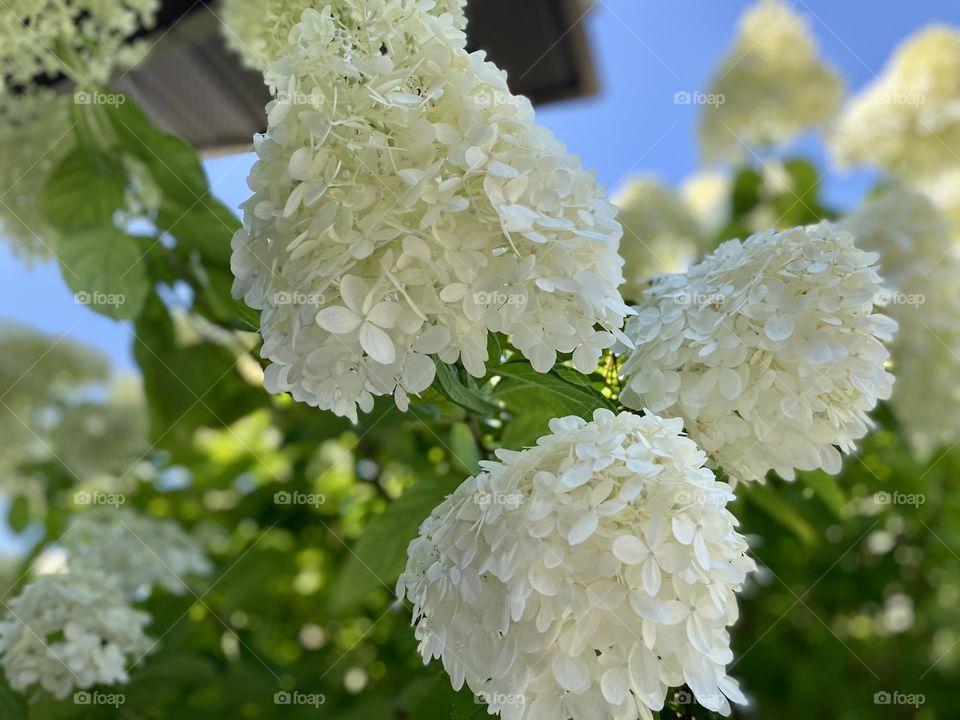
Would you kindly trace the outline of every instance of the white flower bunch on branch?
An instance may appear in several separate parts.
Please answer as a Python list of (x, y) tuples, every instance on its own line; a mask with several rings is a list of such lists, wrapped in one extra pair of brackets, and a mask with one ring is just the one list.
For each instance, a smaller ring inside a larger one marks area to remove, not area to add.
[(150, 614), (133, 609), (115, 576), (95, 571), (41, 576), (27, 584), (20, 594), (5, 603), (7, 616), (0, 624), (0, 664), (11, 687), (22, 692), (35, 684), (62, 700), (75, 688), (85, 689), (97, 685), (111, 685), (128, 681), (128, 668), (150, 650), (154, 643), (143, 633), (150, 619)]
[(883, 296), (882, 281), (875, 265), (878, 255), (856, 249), (853, 236), (827, 224), (758, 234), (745, 241), (731, 240), (686, 273), (660, 277), (646, 293), (626, 331), (636, 346), (621, 369), (626, 382), (619, 398), (625, 406), (683, 418), (687, 433), (735, 480), (762, 480), (770, 468), (786, 479), (794, 479), (794, 469), (840, 471), (842, 451), (850, 452), (871, 426), (868, 414), (880, 399), (890, 398), (894, 377), (883, 368), (890, 354), (882, 341), (890, 340), (897, 323), (875, 311)]
[(617, 212), (596, 182), (548, 131), (536, 124), (529, 100), (510, 94), (504, 74), (478, 54), (468, 54), (450, 13), (435, 17), (408, 0), (341, 0), (319, 11), (308, 9), (290, 35), (288, 53), (266, 72), (276, 94), (268, 109), (269, 131), (255, 142), (259, 158), (248, 179), (254, 194), (245, 205), (245, 228), (234, 238), (234, 294), (261, 311), (262, 354), (272, 362), (264, 379), (268, 389), (357, 420), (357, 406), (368, 412), (375, 396), (392, 394), (401, 409), (434, 380), (434, 356), (446, 362), (460, 361), (473, 376), (485, 375), (487, 332), (504, 332), (540, 372), (553, 366), (559, 353), (575, 353), (580, 370), (592, 371), (603, 349), (612, 345), (627, 311), (617, 290), (622, 278)]
[(551, 433), (523, 452), (498, 451), (499, 462), (483, 462), (483, 473), (468, 479), (431, 514), (408, 549), (408, 566), (399, 581), (397, 593), (410, 599), (424, 661), (439, 656), (456, 690), (465, 684), (488, 703), (490, 712), (512, 720), (648, 719), (663, 706), (668, 688), (687, 683), (703, 707), (729, 714), (729, 701), (746, 702), (735, 681), (726, 676), (725, 667), (732, 659), (726, 627), (738, 618), (735, 594), (754, 567), (734, 517), (724, 508), (733, 493), (703, 466), (707, 456), (681, 433), (681, 420), (597, 410), (591, 423), (574, 416), (551, 421)]

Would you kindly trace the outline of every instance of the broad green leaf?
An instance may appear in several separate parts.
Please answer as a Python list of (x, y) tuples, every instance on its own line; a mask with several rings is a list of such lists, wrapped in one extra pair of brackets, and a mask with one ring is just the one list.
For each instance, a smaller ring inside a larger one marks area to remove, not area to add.
[(470, 474), (475, 474), (479, 470), (480, 456), (474, 436), (470, 429), (465, 423), (459, 422), (453, 424), (450, 431), (450, 449), (453, 455), (453, 460), (459, 465), (461, 469)]
[(146, 249), (133, 237), (110, 225), (62, 236), (57, 246), (63, 278), (75, 295), (76, 302), (115, 319), (128, 319), (137, 317), (150, 290), (144, 255)]
[(66, 233), (111, 226), (114, 214), (124, 203), (125, 186), (121, 169), (118, 176), (105, 175), (83, 147), (76, 147), (53, 171), (41, 193), (40, 200), (42, 212), (49, 223), (61, 232)]
[(812, 489), (838, 520), (843, 520), (845, 516), (845, 510), (847, 498), (834, 477), (823, 472), (806, 472), (798, 474), (800, 481)]
[(27, 720), (28, 716), (26, 703), (23, 697), (12, 689), (9, 685), (5, 677), (0, 672), (0, 717), (4, 720)]
[(9, 526), (14, 532), (19, 533), (23, 532), (29, 524), (31, 519), (29, 499), (24, 495), (18, 495), (10, 505), (7, 521)]
[(478, 720), (489, 717), (487, 710), (487, 705), (479, 700), (469, 689), (465, 688), (456, 693), (453, 699), (450, 716), (451, 720)]
[(384, 587), (392, 592), (393, 586), (406, 564), (408, 544), (417, 534), (420, 525), (447, 494), (454, 490), (431, 475), (423, 478), (409, 489), (397, 500), (389, 505), (385, 511), (371, 520), (359, 540), (353, 548), (340, 573), (332, 593), (331, 604), (335, 612), (342, 612), (361, 600), (367, 593), (379, 587)]
[(435, 362), (437, 370), (434, 386), (446, 399), (458, 406), (475, 413), (485, 416), (495, 415), (499, 409), (483, 396), (479, 390), (468, 386), (460, 377), (456, 367), (437, 360)]

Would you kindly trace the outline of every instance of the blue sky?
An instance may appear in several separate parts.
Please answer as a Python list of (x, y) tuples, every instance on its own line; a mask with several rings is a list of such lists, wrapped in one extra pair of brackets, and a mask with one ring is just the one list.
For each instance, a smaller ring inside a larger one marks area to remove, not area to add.
[[(630, 173), (652, 173), (675, 185), (698, 167), (698, 151), (695, 140), (696, 106), (673, 104), (675, 91), (704, 91), (713, 70), (732, 39), (736, 22), (749, 0), (602, 0), (587, 22), (602, 89), (598, 97), (542, 108), (538, 117), (583, 158), (585, 165), (597, 169), (601, 181), (612, 190)], [(809, 17), (823, 53), (845, 78), (848, 90), (857, 90), (879, 72), (895, 45), (914, 30), (935, 21), (960, 24), (960, 4), (955, 0), (913, 0), (906, 2), (867, 0), (794, 0), (796, 8)], [(129, 327), (97, 315), (82, 305), (75, 305), (54, 264), (38, 264), (26, 269), (0, 244), (0, 316), (23, 322), (55, 335), (66, 334), (106, 351), (120, 369), (133, 370)], [(206, 163), (215, 191), (233, 208), (244, 199), (250, 157), (229, 157)], [(872, 180), (868, 171), (844, 175), (832, 174), (826, 179), (826, 197), (842, 207), (856, 203)], [(826, 167), (824, 152), (815, 138), (801, 139), (797, 148)]]

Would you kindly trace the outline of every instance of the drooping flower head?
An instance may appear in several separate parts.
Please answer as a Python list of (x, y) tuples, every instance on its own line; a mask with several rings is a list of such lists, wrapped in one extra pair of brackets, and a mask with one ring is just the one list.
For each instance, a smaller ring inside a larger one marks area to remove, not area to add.
[[(221, 0), (221, 28), (227, 45), (238, 54), (248, 68), (264, 71), (287, 51), (290, 31), (300, 21), (303, 11), (309, 8), (322, 8), (324, 3), (313, 0)], [(420, 10), (439, 16), (449, 12), (455, 24), (461, 30), (465, 29), (466, 19), (464, 8), (466, 0), (421, 0), (418, 6)]]
[(951, 236), (949, 221), (924, 195), (898, 188), (889, 191), (861, 207), (844, 221), (844, 228), (854, 234), (860, 247), (879, 253), (881, 271), (889, 288), (886, 312), (898, 322), (899, 328), (892, 347), (894, 374), (898, 377), (890, 404), (915, 452), (926, 458), (940, 445), (951, 445), (960, 435), (960, 284), (960, 253)]
[(960, 147), (960, 31), (950, 26), (931, 26), (904, 40), (880, 76), (847, 104), (833, 134), (832, 143), (838, 162), (843, 164), (874, 163), (902, 178), (912, 180), (927, 179), (956, 165)]
[[(401, 408), (434, 380), (434, 356), (451, 363), (460, 360), (473, 376), (485, 374), (487, 332), (504, 332), (540, 372), (551, 368), (559, 353), (591, 347), (577, 356), (582, 370), (590, 370), (628, 312), (616, 289), (622, 279), (616, 211), (596, 182), (548, 131), (536, 124), (529, 100), (511, 95), (504, 74), (478, 54), (467, 54), (450, 12), (437, 17), (410, 0), (340, 0), (320, 11), (307, 10), (291, 34), (287, 54), (266, 73), (277, 95), (268, 107), (269, 131), (255, 142), (259, 158), (248, 179), (254, 194), (245, 204), (245, 227), (234, 239), (234, 294), (261, 311), (262, 354), (272, 362), (265, 375), (266, 388), (355, 419), (358, 408), (370, 410), (374, 396), (393, 394)], [(595, 323), (605, 329), (598, 343)]]
[(757, 234), (745, 241), (731, 240), (686, 273), (660, 277), (646, 293), (626, 331), (636, 346), (621, 369), (626, 382), (619, 399), (627, 406), (682, 418), (688, 434), (735, 480), (762, 480), (770, 468), (786, 479), (794, 478), (794, 469), (839, 472), (842, 451), (850, 451), (871, 425), (868, 415), (879, 400), (889, 398), (894, 378), (883, 368), (890, 354), (881, 341), (889, 339), (897, 324), (875, 310), (882, 297), (882, 281), (876, 267), (877, 255), (856, 249), (853, 236), (825, 224)]
[(809, 128), (823, 124), (833, 116), (842, 98), (842, 84), (838, 75), (820, 59), (817, 46), (804, 18), (782, 0), (761, 0), (741, 18), (738, 37), (714, 77), (707, 97), (712, 100), (701, 108), (700, 137), (705, 157), (711, 161), (742, 159), (752, 148), (788, 142)]
[(130, 43), (129, 39), (140, 30), (154, 27), (160, 0), (5, 0), (0, 6), (0, 88), (5, 85), (28, 85), (39, 76), (56, 77), (63, 74), (97, 84), (105, 84), (117, 68), (131, 67), (144, 57), (147, 47), (142, 43)]
[(131, 608), (115, 577), (94, 571), (90, 572), (43, 575), (28, 583), (16, 597), (5, 601), (5, 619), (0, 622), (0, 664), (11, 687), (21, 692), (36, 684), (59, 699), (65, 698), (73, 689), (127, 682), (128, 668), (150, 650), (154, 643), (142, 631), (150, 620), (149, 614)]
[(131, 510), (107, 508), (81, 513), (63, 538), (63, 543), (68, 552), (68, 566), (72, 572), (100, 571), (114, 575), (125, 592), (132, 597), (139, 591), (159, 586), (174, 594), (183, 594), (187, 589), (186, 581), (189, 576), (210, 574), (212, 566), (201, 547), (174, 522), (140, 515)]
[(704, 466), (706, 455), (681, 433), (681, 420), (597, 410), (591, 423), (575, 417), (553, 420), (536, 447), (519, 452), (498, 451), (499, 462), (483, 462), (481, 474), (468, 479), (431, 514), (408, 549), (408, 565), (398, 584), (398, 593), (410, 599), (423, 659), (440, 658), (456, 690), (465, 683), (497, 713), (512, 720), (648, 719), (663, 706), (667, 688), (687, 683), (704, 707), (729, 713), (728, 700), (746, 702), (724, 667), (732, 660), (727, 629), (737, 618), (736, 592), (754, 566), (734, 518), (725, 508), (733, 493)]
[(624, 270), (625, 282), (620, 292), (627, 298), (638, 298), (653, 275), (683, 271), (698, 259), (706, 244), (705, 234), (687, 206), (671, 189), (653, 178), (640, 178), (630, 181), (614, 198), (614, 202), (621, 210), (619, 219), (625, 231), (620, 246), (620, 253), (625, 261)]

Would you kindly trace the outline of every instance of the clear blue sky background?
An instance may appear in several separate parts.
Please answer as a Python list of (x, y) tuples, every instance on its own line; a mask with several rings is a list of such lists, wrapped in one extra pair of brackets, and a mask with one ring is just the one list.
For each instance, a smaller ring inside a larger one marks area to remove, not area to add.
[[(602, 0), (587, 22), (602, 87), (598, 97), (543, 108), (538, 117), (598, 172), (602, 182), (613, 190), (629, 173), (653, 173), (675, 185), (698, 167), (698, 151), (695, 140), (696, 106), (673, 104), (674, 92), (705, 90), (711, 73), (731, 41), (739, 14), (751, 3), (745, 0)], [(849, 89), (858, 90), (881, 69), (895, 45), (913, 31), (936, 20), (960, 26), (959, 0), (796, 0), (795, 7), (808, 16), (825, 56), (841, 71)], [(64, 333), (103, 349), (121, 369), (133, 370), (129, 327), (94, 314), (84, 306), (74, 304), (53, 263), (24, 268), (0, 244), (0, 317), (15, 319), (56, 335)], [(246, 197), (245, 177), (250, 157), (231, 157), (206, 163), (215, 191), (233, 208)], [(853, 205), (862, 195), (871, 178), (867, 172), (829, 176), (826, 182), (826, 197), (842, 207)], [(815, 139), (806, 138), (798, 146), (826, 168), (826, 157)]]

